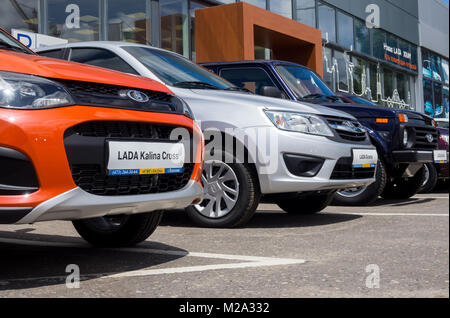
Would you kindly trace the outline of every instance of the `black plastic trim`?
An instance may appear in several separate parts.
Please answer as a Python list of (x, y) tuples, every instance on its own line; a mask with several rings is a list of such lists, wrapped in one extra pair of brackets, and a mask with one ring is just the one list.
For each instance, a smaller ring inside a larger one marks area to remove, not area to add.
[(33, 210), (33, 208), (25, 207), (15, 208), (6, 208), (0, 207), (0, 224), (13, 224), (19, 221)]

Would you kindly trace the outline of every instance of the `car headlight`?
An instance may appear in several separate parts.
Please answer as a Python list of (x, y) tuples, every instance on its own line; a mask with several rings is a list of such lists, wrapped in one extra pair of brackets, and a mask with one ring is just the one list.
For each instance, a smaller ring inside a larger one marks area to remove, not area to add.
[(305, 114), (292, 112), (278, 111), (265, 111), (266, 114), (276, 127), (283, 130), (291, 131), (324, 136), (334, 136), (333, 132), (325, 121), (319, 117), (314, 115)]
[(16, 73), (0, 71), (0, 107), (19, 109), (42, 109), (56, 107), (73, 105), (74, 101), (68, 92), (60, 85), (50, 80), (41, 77)]
[(171, 101), (173, 103), (176, 105), (177, 105), (177, 109), (179, 109), (182, 114), (192, 119), (194, 119), (194, 116), (192, 111), (188, 104), (182, 99), (175, 96), (172, 96)]
[(449, 135), (443, 135), (445, 134), (441, 135), (442, 138), (448, 146), (449, 143)]

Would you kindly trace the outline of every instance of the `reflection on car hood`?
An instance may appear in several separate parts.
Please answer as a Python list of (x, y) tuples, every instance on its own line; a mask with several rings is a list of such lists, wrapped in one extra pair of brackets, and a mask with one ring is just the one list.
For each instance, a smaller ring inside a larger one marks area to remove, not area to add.
[(265, 97), (243, 92), (217, 90), (195, 89), (187, 89), (171, 87), (169, 88), (178, 96), (186, 100), (191, 107), (193, 107), (195, 113), (195, 104), (196, 100), (201, 101), (209, 101), (212, 103), (216, 104), (220, 102), (224, 104), (239, 107), (254, 107), (265, 108), (273, 110), (280, 110), (306, 113), (311, 114), (340, 117), (354, 119), (354, 117), (347, 113), (318, 105), (301, 102), (296, 102), (275, 98)]
[(0, 70), (5, 71), (34, 75), (49, 78), (91, 82), (137, 88), (148, 90), (153, 90), (173, 94), (167, 87), (160, 83), (150, 79), (129, 74), (121, 73), (97, 67), (55, 59), (38, 56), (5, 50), (0, 50)]

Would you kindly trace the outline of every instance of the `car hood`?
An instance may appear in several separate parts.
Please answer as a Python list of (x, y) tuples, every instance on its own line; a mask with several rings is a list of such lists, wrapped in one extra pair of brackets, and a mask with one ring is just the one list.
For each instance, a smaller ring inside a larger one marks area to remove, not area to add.
[(128, 74), (118, 72), (88, 65), (71, 62), (28, 54), (4, 50), (0, 50), (0, 71), (4, 71), (20, 73), (38, 76), (52, 79), (61, 79), (78, 81), (91, 82), (151, 90), (159, 91), (173, 94), (166, 86), (156, 81), (144, 77)]
[(218, 102), (239, 107), (257, 107), (263, 109), (278, 110), (298, 112), (320, 115), (340, 117), (352, 119), (356, 119), (353, 116), (347, 113), (318, 105), (301, 102), (296, 102), (275, 98), (265, 97), (243, 92), (217, 90), (197, 89), (189, 89), (170, 87), (170, 88), (175, 94), (188, 102), (191, 106), (195, 107), (195, 102), (200, 100), (203, 102), (208, 101), (211, 103), (217, 104)]
[(360, 104), (336, 103), (320, 102), (320, 105), (328, 107), (350, 113), (355, 116), (359, 118), (363, 117), (366, 118), (382, 117), (385, 118), (393, 118), (397, 117), (399, 113), (407, 114), (408, 118), (418, 120), (427, 121), (432, 119), (428, 116), (415, 111), (409, 110), (395, 109), (384, 107), (376, 106), (372, 106)]

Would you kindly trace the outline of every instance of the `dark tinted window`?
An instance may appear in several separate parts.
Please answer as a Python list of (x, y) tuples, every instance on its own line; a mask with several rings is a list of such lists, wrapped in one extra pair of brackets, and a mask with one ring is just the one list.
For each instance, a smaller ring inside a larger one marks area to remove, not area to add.
[(53, 50), (40, 52), (38, 53), (39, 55), (51, 58), (62, 59), (63, 57), (63, 49), (58, 49), (60, 50)]
[(114, 53), (107, 50), (102, 49), (88, 48), (75, 48), (71, 50), (70, 61), (92, 65), (126, 73), (137, 74), (137, 72), (123, 60), (118, 56)]
[(221, 70), (219, 75), (225, 79), (229, 81), (235, 85), (241, 88), (245, 88), (256, 94), (261, 94), (261, 88), (264, 86), (268, 86), (277, 87), (269, 76), (267, 72), (260, 68), (254, 67), (252, 68), (241, 68), (225, 69)]

